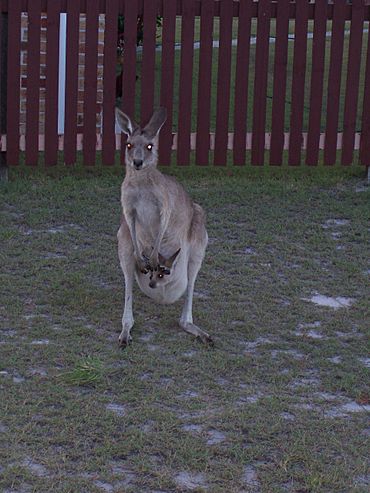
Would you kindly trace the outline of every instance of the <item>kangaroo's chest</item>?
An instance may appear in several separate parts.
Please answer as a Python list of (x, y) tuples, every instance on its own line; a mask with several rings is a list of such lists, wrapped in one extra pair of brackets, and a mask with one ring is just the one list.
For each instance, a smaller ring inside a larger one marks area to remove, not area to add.
[(151, 187), (142, 187), (138, 188), (134, 187), (123, 191), (122, 197), (123, 209), (125, 214), (134, 215), (137, 226), (146, 229), (158, 229), (158, 225), (160, 220), (160, 202)]
[(145, 229), (154, 230), (157, 232), (158, 230), (160, 219), (160, 208), (158, 202), (154, 199), (152, 200), (138, 201), (135, 206), (135, 220), (137, 224), (137, 227)]

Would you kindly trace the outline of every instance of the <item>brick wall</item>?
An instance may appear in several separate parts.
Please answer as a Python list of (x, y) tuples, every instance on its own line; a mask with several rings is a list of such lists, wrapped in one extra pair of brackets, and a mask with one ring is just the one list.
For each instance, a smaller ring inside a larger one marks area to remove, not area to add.
[[(20, 95), (21, 99), (20, 130), (21, 135), (25, 133), (27, 90), (27, 50), (28, 28), (28, 15), (23, 13), (21, 27), (21, 68)], [(78, 131), (82, 132), (83, 128), (84, 84), (85, 60), (86, 15), (80, 14), (79, 48), (78, 93), (78, 106), (77, 119)], [(40, 134), (44, 134), (45, 124), (45, 87), (46, 53), (47, 45), (46, 41), (47, 25), (46, 13), (41, 16), (40, 59), (40, 101), (39, 124), (39, 130)], [(102, 122), (101, 113), (101, 106), (103, 98), (103, 63), (104, 41), (105, 15), (99, 15), (99, 22), (97, 84), (98, 82), (97, 98), (97, 106), (96, 110), (97, 116), (97, 130), (101, 129)]]

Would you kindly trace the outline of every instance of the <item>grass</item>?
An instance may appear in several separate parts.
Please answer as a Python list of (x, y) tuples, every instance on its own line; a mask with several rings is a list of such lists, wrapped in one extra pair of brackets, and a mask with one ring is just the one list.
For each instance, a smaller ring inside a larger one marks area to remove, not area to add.
[[(368, 423), (365, 412), (369, 399), (366, 343), (368, 308), (368, 188), (363, 186), (364, 169), (354, 166), (349, 169), (258, 169), (168, 168), (207, 211), (210, 242), (197, 284), (193, 318), (215, 339), (215, 348), (204, 346), (176, 327), (183, 302), (162, 309), (134, 290), (135, 323), (132, 346), (123, 351), (117, 345), (122, 313), (123, 283), (116, 252), (116, 233), (120, 218), (119, 192), (122, 168), (69, 169), (61, 167), (50, 170), (11, 169), (9, 184), (1, 184), (0, 213), (1, 298), (0, 303), (0, 491), (48, 492), (186, 492), (191, 481), (196, 492), (364, 492), (368, 490)], [(352, 306), (335, 310), (304, 301), (317, 293), (328, 296), (352, 298)]]
[(102, 361), (98, 358), (93, 356), (87, 356), (82, 358), (81, 357), (81, 361), (77, 363), (75, 368), (61, 375), (67, 383), (75, 385), (95, 385), (103, 380), (104, 372), (104, 365)]

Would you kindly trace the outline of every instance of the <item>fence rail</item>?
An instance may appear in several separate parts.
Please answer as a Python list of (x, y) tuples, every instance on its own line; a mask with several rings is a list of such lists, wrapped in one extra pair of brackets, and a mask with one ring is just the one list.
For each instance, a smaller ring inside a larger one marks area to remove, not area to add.
[[(47, 166), (56, 164), (61, 150), (66, 164), (75, 164), (78, 151), (82, 151), (84, 164), (94, 166), (97, 151), (102, 151), (102, 162), (107, 165), (114, 164), (116, 151), (123, 148), (124, 138), (115, 132), (114, 107), (117, 103), (128, 113), (145, 123), (157, 105), (166, 106), (169, 116), (160, 136), (160, 163), (168, 166), (175, 152), (178, 165), (189, 165), (192, 150), (197, 165), (225, 165), (231, 153), (235, 165), (243, 165), (250, 161), (252, 165), (281, 165), (286, 157), (290, 165), (317, 165), (322, 159), (325, 165), (332, 165), (340, 158), (343, 165), (351, 165), (356, 149), (362, 164), (370, 166), (370, 2), (366, 0), (317, 0), (313, 3), (308, 0), (46, 0), (0, 0), (1, 30), (7, 21), (8, 39), (0, 35), (1, 43), (7, 42), (7, 68), (2, 64), (1, 87), (6, 84), (7, 96), (0, 106), (6, 117), (6, 131), (0, 137), (1, 152), (7, 152), (7, 164), (18, 165), (22, 151), (27, 165), (37, 165), (41, 151)], [(121, 59), (117, 59), (118, 15), (124, 16), (124, 49)], [(143, 46), (137, 46), (137, 21), (143, 18)], [(66, 14), (66, 34), (63, 40), (60, 24), (61, 14)], [(122, 66), (119, 91), (116, 95), (118, 69)], [(66, 45), (64, 60), (60, 48), (64, 41)], [(64, 132), (57, 127), (61, 114)], [(65, 77), (61, 83), (60, 71), (65, 67)], [(65, 95), (65, 104), (61, 105), (60, 91)]]

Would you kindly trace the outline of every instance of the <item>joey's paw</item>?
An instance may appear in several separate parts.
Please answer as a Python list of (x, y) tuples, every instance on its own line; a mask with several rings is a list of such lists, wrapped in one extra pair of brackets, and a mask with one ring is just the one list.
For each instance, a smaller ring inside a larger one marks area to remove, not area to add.
[(151, 271), (156, 271), (158, 270), (160, 266), (159, 263), (158, 254), (152, 253), (148, 259), (148, 265)]
[(147, 257), (144, 256), (140, 258), (136, 258), (136, 262), (137, 266), (141, 273), (146, 274), (151, 270)]

